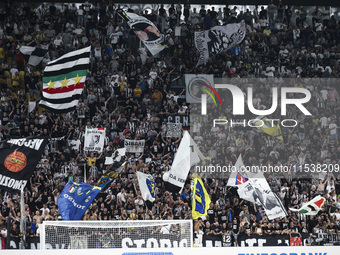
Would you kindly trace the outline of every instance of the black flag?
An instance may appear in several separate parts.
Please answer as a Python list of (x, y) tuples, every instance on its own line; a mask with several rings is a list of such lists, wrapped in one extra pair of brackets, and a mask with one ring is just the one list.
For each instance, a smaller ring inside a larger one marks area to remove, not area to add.
[(8, 191), (9, 192), (18, 192), (25, 187), (27, 181), (31, 176), (36, 168), (36, 166), (48, 142), (48, 137), (29, 137), (25, 138), (16, 139), (12, 138), (4, 141), (0, 149), (0, 188)]

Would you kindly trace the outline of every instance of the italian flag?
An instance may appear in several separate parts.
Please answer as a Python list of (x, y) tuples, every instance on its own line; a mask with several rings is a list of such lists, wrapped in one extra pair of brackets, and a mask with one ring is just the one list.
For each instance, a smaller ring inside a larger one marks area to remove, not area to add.
[(326, 199), (320, 196), (317, 196), (309, 202), (301, 207), (300, 209), (288, 208), (293, 212), (298, 212), (307, 215), (317, 215), (317, 214), (321, 209), (322, 206)]
[(71, 186), (69, 189), (69, 192), (72, 193), (75, 191), (75, 187)]
[(48, 63), (44, 71), (42, 100), (40, 101), (40, 105), (54, 112), (61, 113), (69, 112), (75, 109), (81, 96), (86, 78), (87, 71), (89, 68), (91, 47), (89, 47), (67, 53), (61, 57)]

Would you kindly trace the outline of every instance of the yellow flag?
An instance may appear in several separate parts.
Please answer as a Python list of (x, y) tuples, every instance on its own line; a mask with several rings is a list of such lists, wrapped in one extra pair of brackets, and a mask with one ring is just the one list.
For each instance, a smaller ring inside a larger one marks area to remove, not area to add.
[[(254, 126), (258, 126), (257, 128), (261, 130), (265, 133), (278, 139), (279, 140), (283, 141), (283, 138), (280, 126), (278, 124), (275, 126), (273, 126), (271, 121), (269, 121), (267, 117), (258, 117), (259, 120), (255, 122)], [(261, 120), (263, 121), (260, 121)]]
[(211, 201), (210, 197), (205, 188), (202, 180), (198, 177), (194, 177), (191, 182), (191, 192), (192, 212), (192, 219), (196, 219), (202, 216), (207, 215), (207, 212), (209, 208)]

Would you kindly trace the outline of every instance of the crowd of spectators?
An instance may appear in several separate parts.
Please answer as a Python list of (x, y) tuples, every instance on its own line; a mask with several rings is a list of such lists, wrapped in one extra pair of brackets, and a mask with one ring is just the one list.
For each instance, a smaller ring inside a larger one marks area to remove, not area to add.
[[(166, 48), (156, 56), (152, 56), (135, 35), (117, 14), (117, 10), (125, 6), (99, 1), (79, 5), (58, 3), (36, 5), (6, 1), (0, 10), (0, 84), (1, 88), (0, 139), (3, 140), (13, 135), (25, 136), (49, 135), (50, 143), (25, 189), (25, 203), (27, 236), (39, 235), (39, 224), (46, 220), (61, 220), (55, 200), (69, 180), (93, 184), (107, 170), (103, 160), (117, 148), (121, 148), (125, 137), (147, 140), (143, 154), (128, 155), (128, 165), (115, 181), (109, 192), (99, 194), (84, 216), (84, 220), (187, 219), (191, 219), (190, 186), (189, 176), (182, 194), (172, 194), (165, 191), (161, 173), (170, 169), (179, 140), (162, 137), (161, 130), (164, 115), (189, 115), (190, 105), (186, 103), (184, 90), (172, 86), (177, 79), (188, 73), (209, 74), (234, 81), (255, 78), (263, 79), (263, 84), (255, 87), (257, 96), (253, 101), (255, 106), (267, 106), (269, 91), (265, 78), (270, 78), (280, 86), (286, 77), (296, 81), (293, 86), (307, 86), (313, 97), (307, 107), (313, 112), (313, 117), (305, 117), (293, 109), (290, 115), (299, 120), (298, 127), (292, 130), (284, 130), (284, 142), (259, 132), (226, 127), (203, 133), (203, 123), (195, 127), (194, 138), (204, 153), (213, 159), (222, 155), (226, 165), (233, 165), (241, 152), (247, 165), (266, 163), (277, 164), (295, 164), (314, 163), (339, 164), (340, 156), (339, 133), (340, 117), (339, 88), (334, 81), (340, 74), (340, 24), (336, 17), (331, 15), (329, 7), (317, 7), (309, 14), (304, 7), (293, 8), (282, 4), (256, 7), (252, 10), (240, 11), (236, 7), (226, 6), (218, 10), (202, 5), (200, 9), (191, 8), (189, 1), (184, 4), (172, 4), (166, 10), (162, 4), (158, 9), (139, 13), (155, 23), (160, 31), (169, 35)], [(209, 178), (204, 181), (212, 200), (208, 216), (195, 222), (195, 234), (218, 235), (232, 231), (235, 239), (239, 233), (280, 234), (298, 232), (303, 233), (338, 233), (340, 214), (340, 178), (330, 174), (308, 178), (293, 178), (288, 175), (284, 178), (268, 177), (268, 183), (283, 201), (286, 209), (304, 204), (318, 193), (327, 199), (326, 205), (316, 217), (298, 215), (289, 211), (287, 218), (269, 221), (261, 207), (239, 199), (236, 190), (228, 188), (226, 179)], [(91, 65), (82, 97), (75, 111), (63, 115), (44, 110), (38, 107), (28, 114), (29, 102), (39, 100), (41, 95), (43, 67), (50, 61), (68, 52), (91, 45), (92, 49)], [(212, 58), (204, 66), (196, 67), (199, 54), (195, 49), (193, 40), (194, 32), (221, 24), (240, 22), (244, 19), (248, 27), (246, 37), (241, 44)], [(0, 220), (1, 234), (19, 238), (20, 202), (19, 194), (10, 194), (0, 191)], [(135, 170), (151, 173), (157, 185), (155, 201), (152, 210), (147, 210), (136, 184)], [(107, 128), (103, 154), (83, 151), (84, 130), (86, 125)], [(49, 52), (40, 66), (34, 68), (26, 63), (17, 48), (20, 44), (47, 48)], [(8, 219), (12, 222), (11, 232), (6, 231)], [(228, 119), (231, 115), (229, 107), (223, 111)], [(24, 78), (20, 78), (20, 72), (24, 72)], [(213, 136), (215, 131), (220, 139)], [(306, 78), (314, 78), (312, 83)]]

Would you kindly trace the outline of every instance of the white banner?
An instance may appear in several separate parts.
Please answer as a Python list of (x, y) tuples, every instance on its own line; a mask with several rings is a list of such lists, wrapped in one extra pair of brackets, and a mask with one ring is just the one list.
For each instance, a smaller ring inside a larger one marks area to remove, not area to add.
[[(186, 101), (189, 103), (200, 103), (201, 101), (201, 95), (205, 93), (206, 94), (207, 93), (203, 90), (209, 91), (209, 93), (213, 93), (209, 87), (215, 88), (214, 82), (214, 78), (213, 75), (208, 75), (204, 74), (200, 75), (190, 74), (185, 74), (186, 92)], [(208, 96), (207, 101), (209, 103), (213, 103), (212, 99)]]
[(145, 140), (131, 140), (125, 139), (124, 143), (124, 147), (125, 147), (127, 153), (143, 153), (144, 151), (145, 144)]
[(85, 132), (84, 150), (87, 151), (95, 151), (99, 153), (100, 153), (103, 151), (105, 136), (105, 128), (94, 128), (87, 126)]
[(203, 31), (195, 32), (194, 39), (195, 45), (200, 54), (198, 62), (196, 66), (198, 66), (206, 63), (211, 57), (216, 55), (233, 47), (241, 43), (245, 36), (246, 32), (245, 22), (240, 23), (228, 24), (224, 26), (216, 26), (208, 30)]

